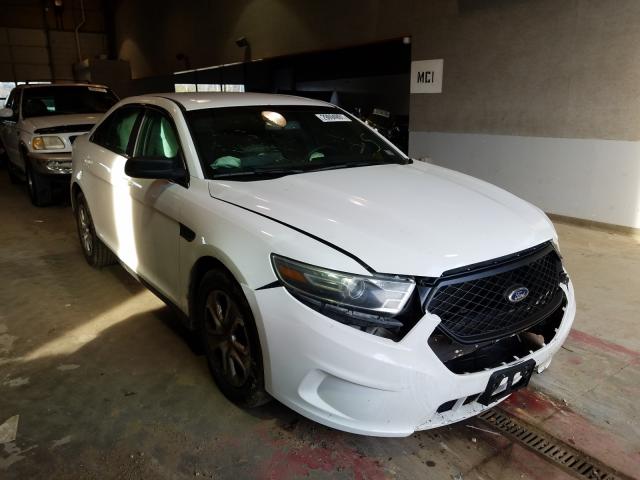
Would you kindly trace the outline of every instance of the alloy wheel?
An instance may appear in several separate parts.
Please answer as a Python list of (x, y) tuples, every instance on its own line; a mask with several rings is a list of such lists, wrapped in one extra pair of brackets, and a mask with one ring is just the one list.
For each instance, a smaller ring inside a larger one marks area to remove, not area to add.
[(208, 294), (205, 305), (205, 315), (204, 322), (207, 350), (214, 369), (225, 378), (227, 382), (235, 387), (242, 387), (249, 377), (251, 365), (251, 352), (248, 334), (244, 319), (238, 306), (225, 291), (213, 290)]
[(93, 247), (93, 241), (88, 213), (85, 206), (81, 204), (78, 211), (79, 223), (79, 227), (82, 244), (85, 251), (88, 255), (91, 255)]

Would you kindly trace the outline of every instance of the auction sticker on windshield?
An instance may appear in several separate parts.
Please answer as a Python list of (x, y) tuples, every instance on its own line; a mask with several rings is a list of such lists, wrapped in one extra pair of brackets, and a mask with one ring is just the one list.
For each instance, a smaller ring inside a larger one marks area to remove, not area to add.
[(325, 113), (323, 114), (316, 114), (316, 118), (317, 117), (323, 122), (350, 122), (351, 120), (346, 116), (342, 114)]

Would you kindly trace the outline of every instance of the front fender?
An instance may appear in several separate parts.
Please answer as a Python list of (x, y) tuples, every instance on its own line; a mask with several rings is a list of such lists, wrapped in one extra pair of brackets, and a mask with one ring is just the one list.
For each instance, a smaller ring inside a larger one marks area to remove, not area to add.
[(253, 290), (269, 284), (277, 280), (271, 264), (271, 254), (275, 253), (308, 263), (336, 270), (366, 275), (370, 274), (359, 263), (335, 249), (287, 226), (253, 212), (213, 198), (209, 194), (207, 181), (192, 177), (188, 195), (185, 199), (182, 212), (182, 223), (196, 234), (191, 242), (181, 238), (180, 257), (181, 261), (182, 293), (181, 305), (187, 313), (189, 302), (189, 282), (192, 268), (200, 258), (208, 256), (217, 260), (229, 270), (241, 286)]

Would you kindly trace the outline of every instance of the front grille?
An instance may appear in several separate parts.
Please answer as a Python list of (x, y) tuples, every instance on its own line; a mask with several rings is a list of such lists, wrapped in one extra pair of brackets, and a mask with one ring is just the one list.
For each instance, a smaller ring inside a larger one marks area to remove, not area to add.
[[(426, 300), (426, 309), (431, 313), (439, 316), (441, 320), (440, 328), (460, 343), (472, 343), (500, 338), (524, 329), (544, 319), (559, 307), (563, 299), (563, 293), (560, 287), (562, 276), (561, 260), (551, 244), (545, 244), (523, 257), (519, 254), (513, 256), (513, 261), (502, 261), (497, 267), (473, 269), (466, 269), (466, 273), (449, 276), (445, 275), (438, 280)], [(515, 304), (507, 298), (509, 293), (520, 287), (526, 287), (529, 291), (528, 296)]]

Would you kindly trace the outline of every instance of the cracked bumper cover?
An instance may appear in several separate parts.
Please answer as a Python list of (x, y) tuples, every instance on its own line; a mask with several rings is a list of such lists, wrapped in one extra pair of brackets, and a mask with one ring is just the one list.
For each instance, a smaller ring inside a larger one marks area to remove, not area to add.
[[(464, 398), (484, 391), (492, 373), (504, 367), (466, 374), (456, 374), (447, 369), (428, 345), (428, 338), (441, 320), (436, 316), (428, 314), (398, 343), (358, 331), (334, 321), (307, 307), (295, 299), (283, 287), (257, 291), (243, 287), (252, 307), (262, 337), (266, 388), (274, 397), (294, 410), (320, 423), (354, 433), (379, 436), (409, 436), (415, 431), (446, 425), (478, 414), (499, 402), (485, 406), (477, 402), (463, 404)], [(568, 335), (575, 315), (575, 302), (572, 284), (562, 286), (568, 301), (561, 323), (553, 340), (540, 349), (514, 363), (534, 360), (538, 373), (545, 369)], [(457, 399), (455, 407), (443, 413), (437, 413), (439, 405)]]

